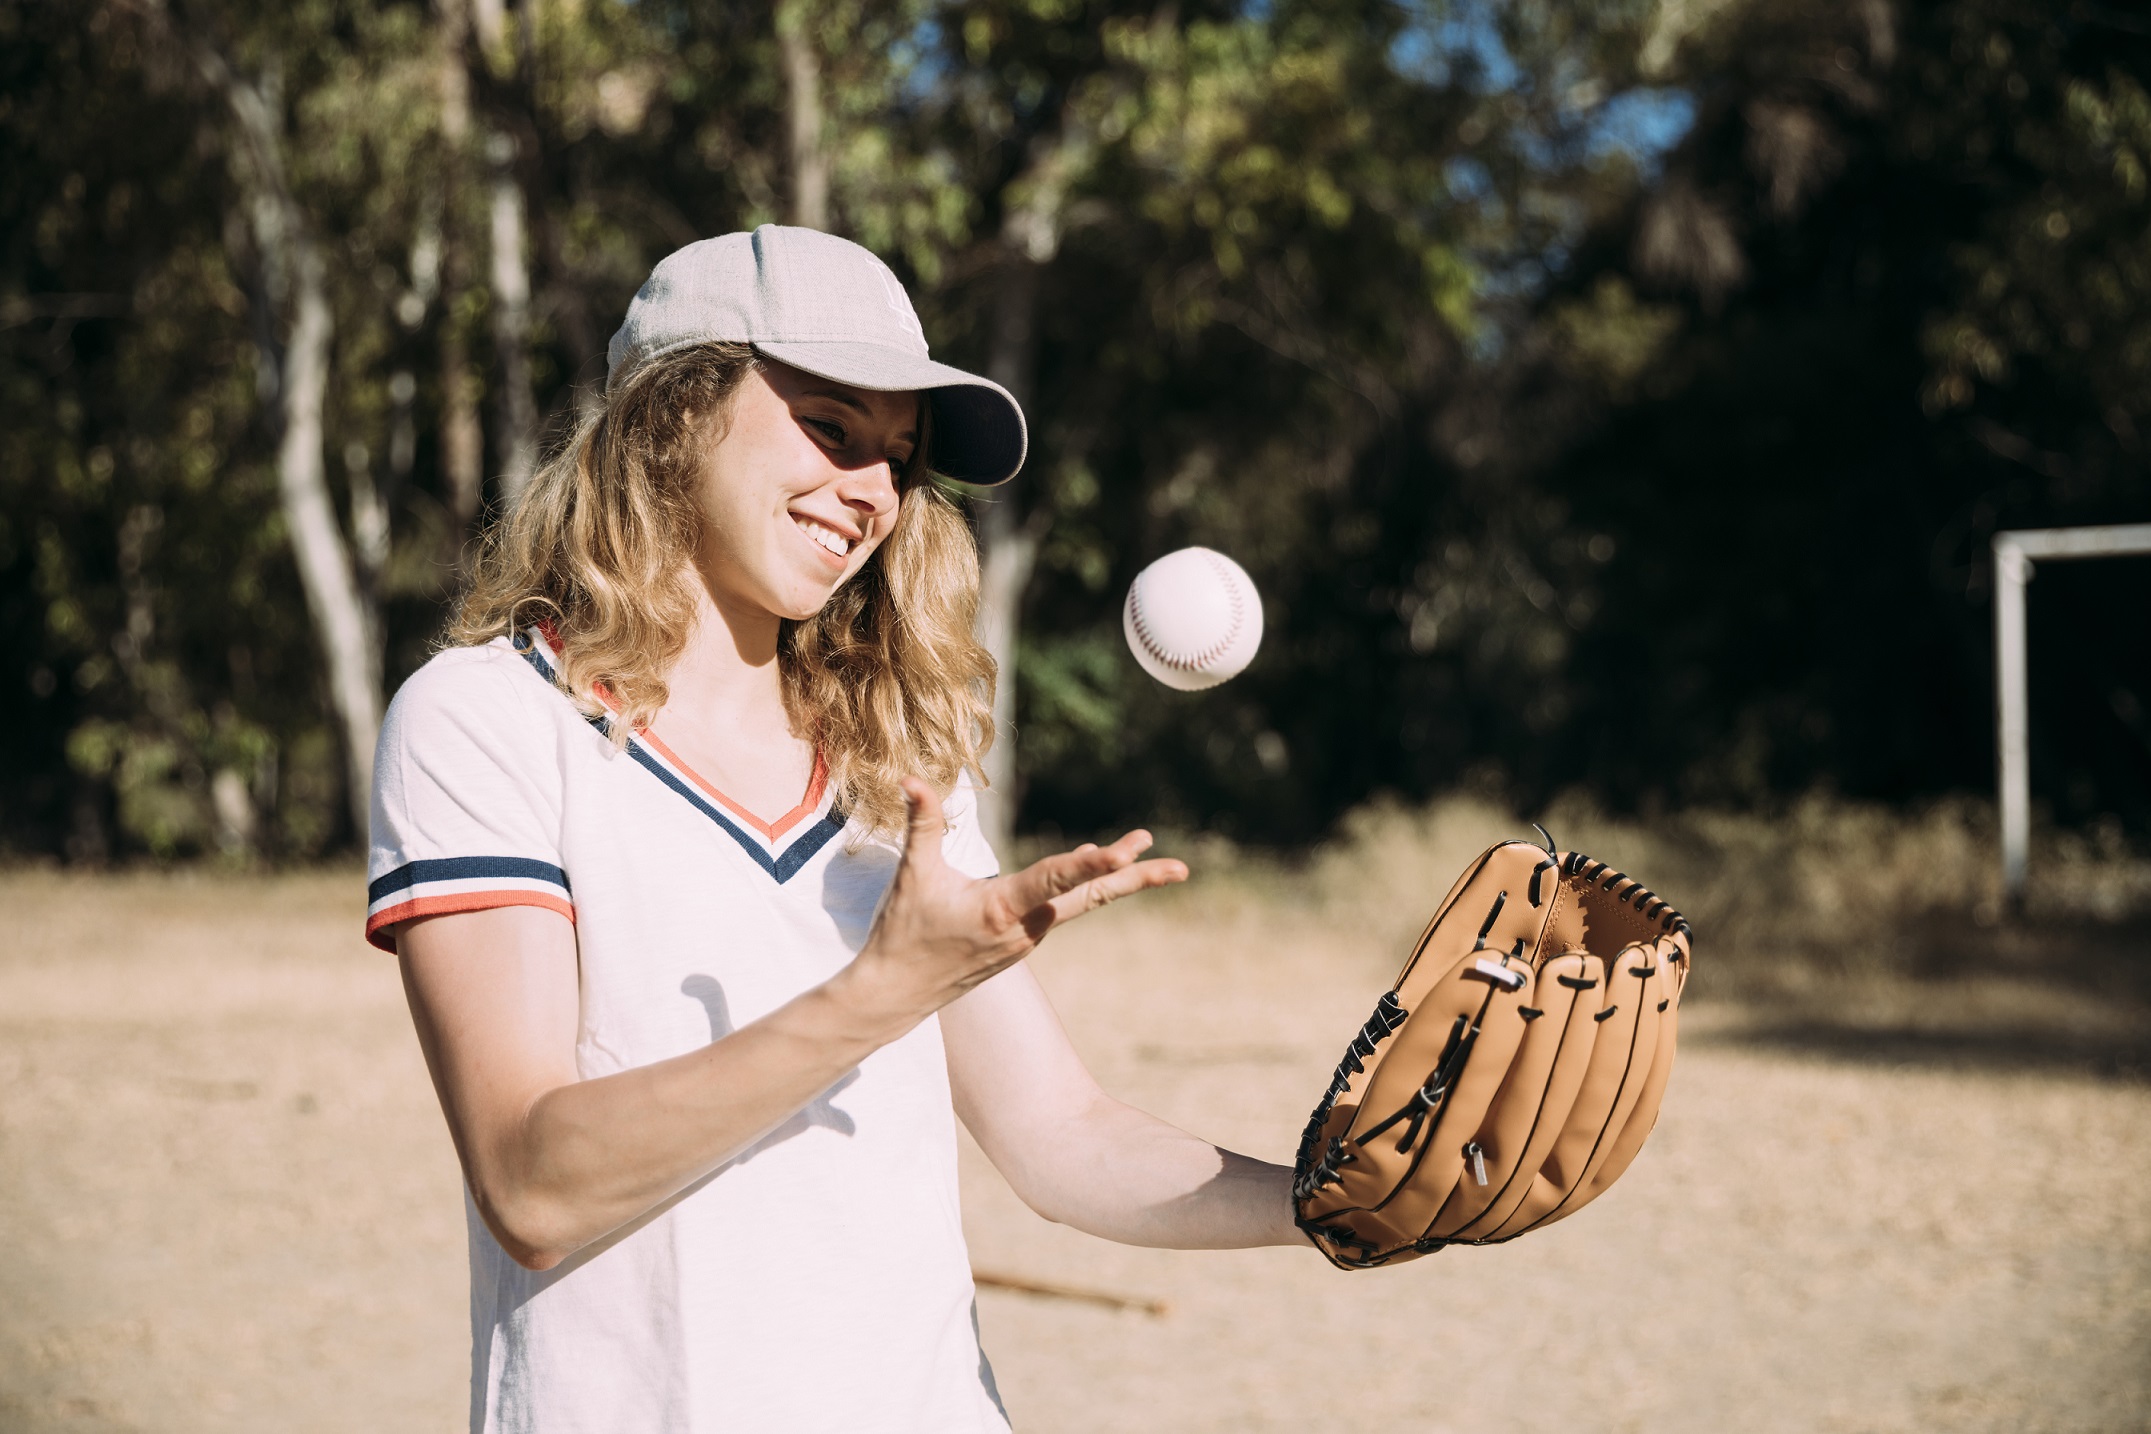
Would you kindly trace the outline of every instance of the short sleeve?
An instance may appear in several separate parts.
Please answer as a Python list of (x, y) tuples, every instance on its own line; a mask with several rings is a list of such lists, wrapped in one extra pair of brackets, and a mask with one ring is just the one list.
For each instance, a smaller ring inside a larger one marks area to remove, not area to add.
[(561, 766), (553, 725), (529, 698), (543, 695), (539, 678), (506, 643), (443, 651), (407, 681), (390, 706), (377, 747), (372, 802), (366, 937), (376, 947), (393, 952), (396, 926), (415, 918), (515, 905), (539, 906), (574, 920), (572, 897), (561, 855)]
[(974, 878), (984, 879), (999, 875), (1000, 869), (998, 858), (984, 835), (979, 811), (981, 795), (967, 772), (960, 775), (956, 787), (944, 804), (947, 829), (943, 842), (943, 856), (950, 865)]

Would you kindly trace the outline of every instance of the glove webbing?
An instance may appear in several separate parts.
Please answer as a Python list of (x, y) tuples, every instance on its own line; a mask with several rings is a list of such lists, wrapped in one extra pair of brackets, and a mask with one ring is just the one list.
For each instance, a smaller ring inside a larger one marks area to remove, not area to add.
[(1337, 1168), (1353, 1158), (1334, 1137), (1328, 1150), (1318, 1155), (1322, 1132), (1338, 1096), (1349, 1087), (1351, 1078), (1364, 1070), (1363, 1059), (1372, 1057), (1378, 1045), (1402, 1025), (1408, 1013), (1393, 990), (1382, 994), (1373, 1012), (1349, 1044), (1303, 1134), (1298, 1163), (1306, 1173), (1296, 1181), (1295, 1199), (1337, 1180)]

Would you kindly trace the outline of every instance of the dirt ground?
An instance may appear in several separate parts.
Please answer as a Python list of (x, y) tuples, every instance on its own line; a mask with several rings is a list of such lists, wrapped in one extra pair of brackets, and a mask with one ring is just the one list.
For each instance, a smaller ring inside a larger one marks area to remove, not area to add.
[[(1589, 1211), (1517, 1244), (1455, 1251), (1386, 1272), (1333, 1272), (1309, 1251), (1273, 1250), (1215, 1255), (1116, 1248), (1036, 1219), (968, 1147), (963, 1168), (974, 1261), (981, 1271), (1160, 1301), (1164, 1315), (988, 1289), (981, 1318), (1007, 1404), (1022, 1431), (2136, 1431), (2151, 1428), (2151, 1090), (2140, 1077), (2070, 1057), (2069, 1018), (2112, 1034), (2112, 1011), (2066, 1012), (2015, 1048), (1991, 1028), (1973, 1042), (1868, 1038), (1771, 1024), (1766, 1013), (1702, 1001), (1652, 1145), (1623, 1182)], [(356, 873), (268, 879), (0, 875), (14, 938), (0, 951), (0, 1431), (445, 1431), (462, 1427), (467, 1349), (461, 1219), (456, 1168), (403, 1011), (393, 963), (360, 943)], [(1282, 1160), (1343, 1043), (1390, 975), (1397, 953), (1342, 940), (1313, 912), (1198, 890), (1114, 909), (1055, 936), (1038, 961), (1078, 1043), (1112, 1090), (1218, 1141)], [(1952, 992), (1886, 992), (1906, 1010), (1944, 1009)]]

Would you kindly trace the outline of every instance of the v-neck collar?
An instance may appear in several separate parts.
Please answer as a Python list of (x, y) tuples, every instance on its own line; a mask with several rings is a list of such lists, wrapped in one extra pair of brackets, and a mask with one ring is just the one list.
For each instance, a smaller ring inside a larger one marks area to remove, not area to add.
[(648, 728), (637, 730), (634, 736), (698, 791), (718, 804), (767, 840), (774, 842), (813, 813), (820, 804), (827, 785), (827, 770), (818, 748), (815, 753), (814, 765), (806, 793), (798, 805), (772, 822), (764, 821), (697, 773)]
[[(629, 733), (625, 751), (643, 768), (708, 818), (780, 884), (787, 881), (844, 828), (846, 819), (830, 799), (826, 764), (818, 748), (808, 789), (800, 804), (774, 821), (766, 823), (693, 770), (652, 733), (644, 730)], [(515, 637), (513, 647), (564, 701), (567, 695), (558, 685), (558, 648), (553, 636), (535, 625)], [(615, 730), (610, 702), (606, 713), (585, 716), (591, 725), (610, 738)]]

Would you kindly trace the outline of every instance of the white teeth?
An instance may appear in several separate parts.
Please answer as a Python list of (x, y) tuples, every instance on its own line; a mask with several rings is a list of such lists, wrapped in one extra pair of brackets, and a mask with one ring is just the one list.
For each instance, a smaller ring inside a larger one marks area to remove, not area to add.
[(820, 522), (804, 516), (794, 514), (795, 522), (808, 537), (839, 557), (847, 556), (853, 545), (851, 540)]

